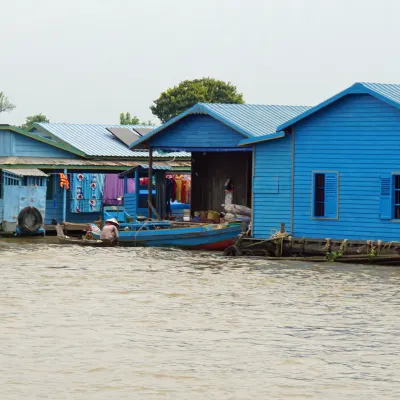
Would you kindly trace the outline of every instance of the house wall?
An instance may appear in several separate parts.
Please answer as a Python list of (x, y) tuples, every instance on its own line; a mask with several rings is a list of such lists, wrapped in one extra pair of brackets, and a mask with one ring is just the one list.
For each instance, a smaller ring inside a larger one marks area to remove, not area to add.
[(75, 158), (79, 158), (76, 155), (58, 148), (28, 137), (10, 130), (0, 130), (0, 156), (43, 157)]
[[(52, 199), (46, 199), (46, 214), (45, 223), (50, 225), (53, 219), (60, 223), (63, 221), (63, 191), (64, 189), (60, 187), (60, 180), (58, 175), (51, 175), (50, 179), (54, 179), (53, 192)], [(102, 212), (84, 213), (72, 213), (70, 210), (70, 191), (67, 191), (67, 207), (66, 218), (68, 222), (81, 223), (93, 222), (98, 219), (98, 217), (102, 216)]]
[[(400, 240), (400, 221), (380, 220), (380, 177), (400, 170), (400, 110), (369, 95), (348, 95), (295, 125), (295, 138), (294, 235), (298, 237), (323, 238), (341, 238), (367, 240)], [(339, 175), (339, 211), (337, 220), (319, 220), (312, 217), (312, 171), (319, 170), (337, 171)], [(272, 157), (273, 147), (265, 158), (265, 163)], [(264, 211), (274, 212), (274, 205)]]
[(292, 165), (292, 136), (287, 136), (282, 139), (274, 140), (257, 144), (254, 148), (253, 195), (253, 236), (259, 238), (269, 238), (273, 230), (279, 230), (281, 223), (285, 223), (288, 233), (291, 229), (291, 187)]
[(131, 216), (136, 216), (137, 214), (137, 208), (136, 210), (137, 204), (137, 196), (136, 192), (134, 193), (125, 193), (124, 196), (124, 208), (128, 215), (129, 214)]
[(239, 141), (245, 137), (231, 128), (208, 115), (197, 114), (188, 116), (168, 127), (153, 138), (149, 140), (149, 144), (154, 147), (160, 147), (193, 148), (236, 148)]

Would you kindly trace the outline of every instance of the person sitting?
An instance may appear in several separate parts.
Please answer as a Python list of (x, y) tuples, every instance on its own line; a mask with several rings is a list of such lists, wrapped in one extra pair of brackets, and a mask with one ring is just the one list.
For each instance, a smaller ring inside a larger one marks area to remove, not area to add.
[(106, 223), (101, 233), (100, 238), (103, 241), (111, 242), (113, 243), (117, 243), (118, 241), (119, 234), (118, 232), (118, 228), (120, 225), (116, 219), (112, 218), (107, 220), (106, 219)]

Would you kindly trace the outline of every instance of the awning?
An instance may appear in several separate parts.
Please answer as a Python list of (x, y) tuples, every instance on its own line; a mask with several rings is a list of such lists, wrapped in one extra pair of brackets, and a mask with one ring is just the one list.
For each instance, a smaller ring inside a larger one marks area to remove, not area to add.
[[(133, 177), (136, 170), (143, 171), (148, 170), (150, 166), (143, 164), (141, 164), (119, 174), (120, 179), (121, 178), (126, 177)], [(166, 165), (160, 166), (162, 165), (153, 165), (152, 168), (155, 171), (171, 171), (173, 168), (170, 166)]]
[(3, 169), (3, 171), (11, 173), (18, 176), (23, 176), (46, 177), (49, 176), (42, 171), (38, 169), (34, 168), (19, 169), (15, 169), (5, 168), (7, 169)]

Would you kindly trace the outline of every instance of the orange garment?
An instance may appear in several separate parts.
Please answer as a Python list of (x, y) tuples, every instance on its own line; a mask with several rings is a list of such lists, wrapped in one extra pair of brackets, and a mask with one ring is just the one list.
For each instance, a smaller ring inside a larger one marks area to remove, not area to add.
[(176, 179), (176, 199), (178, 202), (182, 202), (182, 181), (178, 179)]
[(60, 180), (60, 186), (61, 188), (65, 187), (65, 189), (69, 190), (69, 183), (67, 175), (66, 175), (62, 173), (59, 174)]

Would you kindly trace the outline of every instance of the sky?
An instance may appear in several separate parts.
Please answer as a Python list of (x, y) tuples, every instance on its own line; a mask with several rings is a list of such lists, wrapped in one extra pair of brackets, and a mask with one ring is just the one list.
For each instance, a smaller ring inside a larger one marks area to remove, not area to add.
[(14, 111), (0, 114), (0, 123), (22, 124), (27, 116), (43, 112), (53, 122), (119, 124), (119, 113), (128, 111), (141, 119), (157, 121), (148, 108), (164, 90), (186, 79), (209, 77), (232, 82), (244, 96), (246, 103), (267, 104), (315, 105), (358, 81), (400, 83), (399, 21), (400, 0), (77, 0), (0, 0), (1, 19), (0, 28), (0, 90), (17, 106)]

